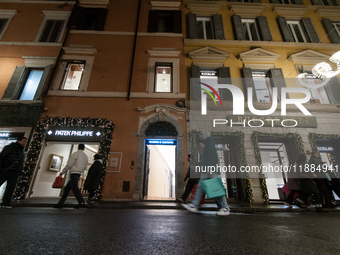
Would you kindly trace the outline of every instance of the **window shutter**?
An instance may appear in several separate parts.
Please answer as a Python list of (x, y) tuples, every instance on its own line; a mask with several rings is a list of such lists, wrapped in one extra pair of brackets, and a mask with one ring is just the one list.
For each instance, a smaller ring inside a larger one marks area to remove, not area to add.
[(335, 0), (336, 5), (339, 6), (340, 6), (340, 0)]
[(315, 5), (322, 5), (321, 0), (311, 0), (312, 4)]
[[(268, 73), (269, 75), (272, 87), (276, 87), (278, 91), (278, 101), (280, 101), (281, 95), (281, 88), (286, 86), (285, 80), (283, 75), (282, 70), (281, 68), (273, 68), (275, 69), (270, 69)], [(289, 95), (287, 95), (287, 98), (289, 98)]]
[(303, 3), (304, 5), (303, 0), (294, 0), (295, 5), (296, 4), (300, 4), (303, 5)]
[(77, 5), (75, 5), (73, 9), (70, 17), (68, 21), (68, 27), (71, 28), (76, 29), (80, 29), (84, 18), (85, 12), (85, 8), (81, 7)]
[(173, 10), (174, 20), (174, 26), (173, 24), (174, 29), (174, 33), (182, 33), (182, 24), (181, 20), (182, 14), (181, 16), (181, 11), (177, 10), (175, 10), (174, 12)]
[(13, 99), (14, 95), (20, 80), (21, 79), (25, 69), (25, 66), (16, 66), (16, 67), (12, 76), (6, 89), (2, 98), (4, 100), (9, 100)]
[(340, 104), (340, 84), (337, 77), (335, 76), (336, 77), (332, 77), (329, 81), (324, 87), (325, 89), (331, 104)]
[(197, 39), (198, 37), (196, 22), (196, 14), (190, 13), (189, 12), (187, 16), (188, 22), (188, 29), (189, 35), (188, 33), (189, 39)]
[[(218, 68), (219, 82), (219, 84), (231, 84), (230, 72), (230, 68), (228, 67), (224, 67), (222, 68)], [(232, 101), (233, 99), (232, 94), (229, 89), (219, 89), (219, 94), (221, 98), (222, 101)]]
[(254, 3), (261, 3), (261, 0), (253, 0)]
[(280, 0), (270, 0), (271, 3), (275, 3), (280, 4)]
[(200, 67), (193, 64), (191, 65), (191, 69), (190, 90), (191, 96), (190, 98), (194, 100), (199, 100), (201, 99), (201, 95), (200, 84), (197, 82), (200, 82)]
[(301, 20), (305, 28), (309, 38), (312, 43), (318, 43), (320, 42), (319, 38), (317, 34), (310, 18), (302, 18)]
[(149, 13), (148, 28), (148, 32), (152, 32), (153, 33), (158, 32), (158, 10), (150, 10)]
[(241, 18), (242, 17), (238, 15), (234, 15), (231, 17), (234, 33), (235, 39), (238, 40), (246, 40), (246, 38), (243, 29)]
[(324, 18), (322, 20), (325, 28), (330, 39), (332, 43), (336, 43), (339, 44), (340, 42), (340, 37), (337, 32), (338, 31), (335, 31), (334, 27), (330, 19)]
[(256, 19), (258, 24), (261, 35), (263, 41), (273, 41), (272, 38), (269, 27), (267, 20), (268, 19), (264, 16), (258, 16)]
[(222, 15), (221, 15), (216, 14), (212, 16), (213, 23), (214, 25), (214, 29), (215, 39), (225, 40), (224, 32), (223, 23)]
[(95, 26), (95, 30), (98, 31), (103, 31), (105, 23), (108, 10), (104, 8), (98, 8), (98, 14)]
[(286, 21), (286, 18), (284, 17), (278, 16), (277, 19), (278, 24), (284, 41), (287, 42), (294, 42), (294, 40), (290, 30)]
[(246, 102), (248, 100), (247, 89), (248, 87), (252, 88), (252, 89), (253, 97), (252, 95), (253, 102), (257, 102), (257, 98), (255, 88), (253, 79), (252, 75), (252, 71), (251, 68), (249, 68), (243, 67), (242, 69), (243, 77), (244, 93), (246, 97), (245, 98)]
[(41, 97), (43, 91), (45, 87), (45, 85), (49, 77), (49, 75), (51, 71), (53, 65), (52, 64), (47, 66), (44, 69), (44, 71), (38, 86), (35, 94), (33, 100), (39, 100)]

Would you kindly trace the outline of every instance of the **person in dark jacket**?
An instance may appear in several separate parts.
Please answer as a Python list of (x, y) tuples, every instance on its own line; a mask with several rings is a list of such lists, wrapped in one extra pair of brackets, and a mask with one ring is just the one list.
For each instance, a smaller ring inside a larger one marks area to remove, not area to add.
[(191, 158), (189, 153), (187, 159), (189, 163), (189, 167), (188, 168), (187, 173), (184, 179), (184, 182), (187, 181), (186, 185), (185, 190), (181, 198), (177, 199), (181, 202), (184, 203), (192, 190), (194, 189), (194, 186), (198, 183), (198, 179), (196, 178), (191, 178), (190, 175), (190, 164)]
[(298, 157), (297, 164), (298, 168), (297, 168), (300, 174), (300, 181), (302, 192), (302, 193), (299, 197), (295, 202), (295, 206), (296, 205), (301, 208), (306, 202), (308, 197), (313, 194), (314, 196), (315, 202), (316, 212), (329, 212), (322, 208), (322, 197), (319, 191), (313, 181), (313, 179), (317, 176), (306, 169), (305, 168), (306, 163), (307, 165), (306, 159), (306, 155), (302, 154)]
[(24, 149), (27, 142), (27, 138), (23, 137), (19, 137), (15, 143), (12, 143), (4, 147), (0, 154), (0, 187), (7, 180), (7, 184), (5, 192), (4, 191), (3, 201), (0, 208), (14, 208), (10, 203), (18, 179), (21, 173), (23, 166), (25, 156)]
[(92, 164), (88, 172), (84, 185), (84, 189), (89, 191), (89, 195), (88, 198), (87, 203), (90, 204), (94, 203), (95, 197), (95, 191), (98, 187), (99, 186), (102, 175), (102, 171), (103, 167), (101, 158), (99, 154), (95, 154), (94, 157), (95, 162)]

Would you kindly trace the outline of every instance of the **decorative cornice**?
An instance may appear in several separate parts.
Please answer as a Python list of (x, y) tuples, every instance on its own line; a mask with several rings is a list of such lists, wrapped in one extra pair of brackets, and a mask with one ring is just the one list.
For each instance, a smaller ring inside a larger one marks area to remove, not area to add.
[(319, 8), (315, 13), (321, 16), (321, 17), (328, 18), (333, 19), (331, 18), (339, 19), (339, 9), (334, 9)]
[(163, 113), (165, 114), (170, 110), (176, 113), (177, 114), (182, 114), (186, 112), (186, 108), (182, 108), (172, 105), (168, 104), (164, 104), (158, 103), (159, 104), (155, 104), (144, 107), (137, 107), (138, 111), (142, 113), (147, 113), (152, 111), (156, 111), (158, 113)]
[(93, 54), (98, 51), (92, 46), (73, 45), (66, 47), (62, 47), (62, 50), (63, 48), (65, 54), (82, 54), (93, 55)]
[(281, 55), (270, 51), (259, 48), (255, 48), (257, 49), (250, 50), (239, 54), (239, 59), (244, 62), (264, 63), (273, 63), (279, 59)]
[(156, 1), (151, 1), (152, 9), (155, 10), (178, 10), (181, 4), (180, 2), (172, 2)]
[(154, 49), (150, 50), (147, 51), (149, 55), (153, 57), (154, 56), (171, 57), (178, 57), (178, 55), (182, 52), (177, 50), (173, 48), (152, 48)]
[(188, 3), (187, 7), (191, 12), (196, 14), (200, 16), (211, 16), (217, 13), (221, 8), (223, 4), (221, 3), (223, 2), (211, 2), (207, 3)]
[(109, 2), (109, 0), (79, 0), (79, 4), (82, 5), (107, 5)]
[(229, 58), (230, 53), (220, 50), (210, 46), (207, 46), (202, 48), (188, 52), (189, 57), (193, 60), (196, 61), (202, 61), (206, 60), (213, 61), (219, 61), (223, 62)]
[(317, 52), (313, 50), (307, 50), (293, 54), (289, 56), (288, 60), (294, 63), (295, 64), (316, 64), (320, 62), (324, 62), (328, 61), (330, 56), (327, 55), (322, 53)]
[(300, 19), (304, 17), (304, 15), (308, 10), (308, 8), (306, 7), (299, 7), (293, 6), (295, 7), (276, 7), (272, 10), (275, 12), (279, 15), (287, 18), (294, 19)]
[(237, 15), (239, 15), (243, 18), (255, 18), (261, 14), (265, 7), (263, 6), (253, 6), (235, 5), (231, 5), (229, 9)]
[(47, 11), (43, 10), (42, 12), (44, 13), (46, 17), (51, 18), (69, 18), (71, 14), (71, 11)]

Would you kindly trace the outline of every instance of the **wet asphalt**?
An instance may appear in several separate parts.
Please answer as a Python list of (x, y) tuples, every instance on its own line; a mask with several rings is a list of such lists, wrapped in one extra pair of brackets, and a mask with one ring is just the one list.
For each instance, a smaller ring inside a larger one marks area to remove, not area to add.
[(198, 214), (194, 214), (185, 210), (169, 209), (97, 209), (83, 208), (79, 210), (71, 208), (56, 209), (52, 208), (34, 208), (18, 207), (13, 209), (0, 209), (0, 254), (8, 255), (13, 254), (156, 254), (303, 254), (340, 254), (339, 238), (340, 226), (339, 213), (318, 214), (314, 211), (300, 212), (257, 213), (253, 214), (241, 213), (234, 213), (226, 217), (217, 217), (214, 212), (205, 211)]

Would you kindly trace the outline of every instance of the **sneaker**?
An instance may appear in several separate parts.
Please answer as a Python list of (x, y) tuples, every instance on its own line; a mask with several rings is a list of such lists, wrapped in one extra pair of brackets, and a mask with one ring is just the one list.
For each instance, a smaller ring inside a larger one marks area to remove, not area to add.
[(198, 212), (198, 208), (194, 205), (191, 203), (187, 203), (189, 204), (182, 204), (183, 207), (188, 210), (192, 212), (197, 213)]
[(15, 208), (11, 205), (9, 204), (7, 205), (1, 205), (1, 208), (6, 209), (11, 209)]
[(72, 208), (76, 209), (80, 209), (81, 207), (85, 207), (85, 203), (83, 202), (81, 203), (80, 203)]
[(306, 206), (302, 203), (300, 201), (296, 200), (295, 203), (295, 205), (299, 207), (300, 208), (306, 208)]
[(221, 216), (226, 216), (230, 215), (230, 209), (228, 208), (221, 208), (216, 214), (216, 215)]

